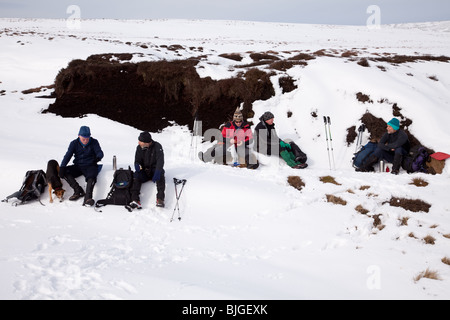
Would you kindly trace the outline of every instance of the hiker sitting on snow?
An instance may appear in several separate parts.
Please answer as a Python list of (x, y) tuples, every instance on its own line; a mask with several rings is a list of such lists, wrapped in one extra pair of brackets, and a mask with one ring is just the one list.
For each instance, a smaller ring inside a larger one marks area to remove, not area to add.
[(251, 152), (249, 147), (253, 140), (252, 132), (248, 123), (244, 121), (242, 113), (238, 106), (233, 116), (233, 121), (226, 123), (222, 130), (222, 139), (214, 146), (205, 152), (200, 152), (199, 156), (202, 161), (207, 162), (212, 161), (213, 158), (217, 162), (225, 164), (227, 152), (229, 150), (234, 157), (235, 162), (245, 161), (245, 164), (248, 169), (256, 169), (259, 165), (257, 159)]
[(406, 133), (400, 129), (400, 124), (398, 119), (394, 118), (387, 123), (387, 131), (380, 140), (375, 151), (370, 156), (363, 166), (358, 171), (367, 172), (374, 171), (373, 166), (377, 161), (383, 160), (393, 164), (392, 170), (391, 174), (398, 174), (404, 156), (408, 154), (410, 147), (409, 139)]
[(129, 205), (132, 209), (141, 208), (140, 197), (141, 184), (151, 180), (156, 184), (157, 191), (156, 198), (156, 207), (164, 207), (165, 193), (165, 182), (164, 159), (164, 152), (161, 144), (153, 140), (150, 133), (145, 131), (140, 134), (138, 138), (138, 145), (136, 148), (134, 166), (135, 164), (135, 170), (131, 192), (131, 202)]
[(307, 157), (293, 141), (288, 143), (280, 139), (276, 133), (274, 121), (274, 115), (270, 112), (266, 112), (259, 118), (260, 122), (254, 129), (255, 142), (254, 147), (257, 152), (269, 156), (273, 154), (277, 154), (286, 161), (289, 166), (296, 169), (307, 168), (306, 160), (307, 162)]
[[(90, 127), (82, 126), (79, 131), (78, 138), (70, 142), (68, 149), (60, 165), (59, 176), (65, 179), (73, 189), (75, 193), (68, 199), (74, 201), (84, 196), (83, 205), (90, 206), (94, 205), (93, 194), (94, 186), (97, 180), (97, 176), (101, 168), (97, 163), (103, 158), (104, 154), (98, 141), (91, 137)], [(85, 192), (75, 179), (82, 175), (84, 176), (87, 184)], [(68, 165), (69, 161), (74, 155), (73, 165)]]

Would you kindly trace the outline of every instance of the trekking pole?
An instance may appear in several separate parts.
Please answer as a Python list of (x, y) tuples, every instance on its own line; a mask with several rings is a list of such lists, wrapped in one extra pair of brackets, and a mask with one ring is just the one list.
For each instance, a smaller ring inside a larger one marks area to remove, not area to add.
[(329, 116), (327, 116), (328, 127), (329, 133), (330, 142), (331, 152), (333, 163), (333, 170), (335, 170), (335, 163), (334, 156), (334, 152), (332, 144), (331, 126), (331, 120)]
[(327, 147), (328, 158), (329, 162), (329, 167), (331, 171), (331, 165), (330, 154), (328, 138), (327, 127), (327, 120), (326, 116), (323, 116), (325, 128), (325, 132)]
[(355, 150), (354, 154), (355, 152), (356, 154), (360, 145), (360, 141), (361, 139), (362, 133), (361, 129), (362, 125), (360, 127), (359, 125), (358, 132), (356, 140)]
[[(173, 178), (174, 183), (175, 187), (176, 200), (176, 204), (174, 208), (170, 222), (174, 221), (173, 220), (176, 209), (178, 209), (178, 220), (181, 221), (181, 219), (179, 207), (179, 202), (178, 202), (180, 198), (185, 185), (187, 180), (185, 179), (181, 180), (176, 178)], [(178, 192), (177, 185), (180, 185), (178, 184), (182, 184), (179, 195)]]
[(361, 147), (362, 143), (362, 139), (363, 133), (364, 132), (366, 128), (364, 123), (360, 126), (361, 132), (359, 144)]
[(197, 136), (201, 135), (201, 132), (199, 132), (199, 125), (198, 114), (196, 111), (194, 118), (193, 130), (192, 131), (190, 149), (190, 156), (191, 158), (193, 154), (194, 159), (196, 159), (198, 144), (198, 140)]

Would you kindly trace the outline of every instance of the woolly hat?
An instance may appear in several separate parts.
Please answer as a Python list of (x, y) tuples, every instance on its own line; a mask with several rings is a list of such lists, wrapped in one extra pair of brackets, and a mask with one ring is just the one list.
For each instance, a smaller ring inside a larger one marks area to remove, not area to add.
[(149, 132), (142, 132), (139, 136), (138, 140), (145, 143), (149, 143), (153, 141), (151, 136)]
[(398, 130), (400, 125), (399, 120), (397, 118), (393, 118), (386, 124), (390, 126), (395, 130)]
[(268, 111), (264, 113), (260, 118), (260, 120), (265, 121), (269, 120), (274, 118), (274, 115), (270, 112)]
[(85, 138), (89, 138), (91, 136), (90, 129), (88, 126), (81, 126), (78, 135), (81, 136)]
[(235, 112), (233, 117), (233, 121), (240, 120), (238, 121), (243, 121), (243, 117), (242, 112), (241, 112), (239, 107), (238, 106)]

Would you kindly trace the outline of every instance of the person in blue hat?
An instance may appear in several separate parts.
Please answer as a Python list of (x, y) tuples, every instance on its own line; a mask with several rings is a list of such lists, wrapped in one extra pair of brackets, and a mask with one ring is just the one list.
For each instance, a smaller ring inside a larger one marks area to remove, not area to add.
[(405, 131), (400, 128), (400, 121), (396, 118), (392, 118), (387, 124), (387, 132), (383, 135), (378, 144), (376, 149), (362, 167), (358, 171), (368, 172), (374, 170), (372, 165), (381, 160), (385, 160), (385, 161), (393, 164), (391, 174), (398, 174), (403, 160), (404, 156), (408, 154), (410, 147), (409, 139)]
[[(60, 165), (59, 176), (65, 179), (74, 190), (74, 194), (68, 199), (74, 201), (84, 196), (83, 205), (90, 206), (94, 205), (93, 194), (94, 186), (97, 180), (97, 176), (101, 168), (97, 163), (103, 158), (104, 154), (98, 141), (91, 137), (90, 127), (82, 126), (79, 131), (78, 138), (74, 140), (70, 143), (67, 151)], [(76, 180), (76, 178), (82, 175), (85, 177), (86, 183), (86, 193)], [(73, 164), (68, 166), (69, 161), (71, 160), (72, 156), (74, 157)]]

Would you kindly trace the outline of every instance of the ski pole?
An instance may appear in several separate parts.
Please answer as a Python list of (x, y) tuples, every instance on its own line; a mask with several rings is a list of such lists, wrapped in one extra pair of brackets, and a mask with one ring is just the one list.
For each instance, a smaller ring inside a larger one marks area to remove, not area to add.
[(199, 127), (198, 112), (196, 112), (194, 118), (193, 128), (191, 136), (190, 151), (190, 155), (188, 156), (192, 157), (192, 154), (195, 158), (197, 154), (198, 140), (197, 136), (201, 135), (201, 131), (199, 134)]
[(330, 171), (331, 169), (331, 165), (330, 154), (328, 138), (327, 127), (327, 120), (326, 116), (323, 116), (325, 129), (325, 133), (327, 146), (327, 151), (328, 155), (329, 165)]
[(362, 124), (360, 127), (361, 131), (360, 129), (361, 132), (359, 144), (361, 147), (362, 143), (362, 139), (363, 133), (365, 130), (365, 124)]
[(331, 120), (329, 116), (327, 116), (328, 125), (330, 141), (331, 152), (333, 163), (333, 170), (335, 170), (335, 163), (334, 156), (334, 152), (332, 144), (331, 126)]
[[(181, 219), (179, 207), (179, 202), (178, 202), (180, 198), (186, 182), (188, 180), (184, 179), (182, 180), (175, 178), (173, 178), (175, 188), (176, 200), (176, 204), (174, 208), (170, 222), (172, 222), (176, 209), (178, 210), (178, 220), (181, 221)], [(177, 185), (180, 185), (178, 184), (182, 184), (179, 195), (178, 192)]]

